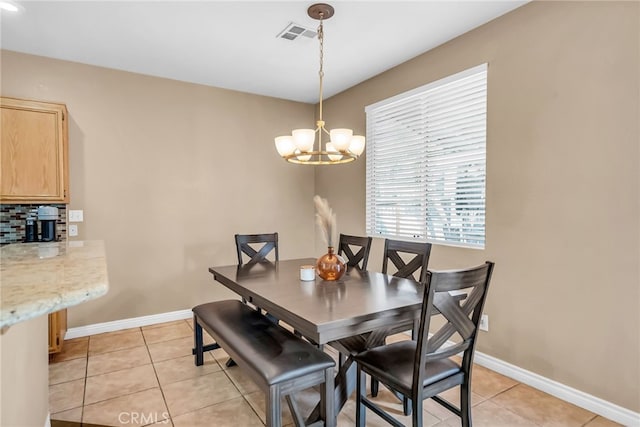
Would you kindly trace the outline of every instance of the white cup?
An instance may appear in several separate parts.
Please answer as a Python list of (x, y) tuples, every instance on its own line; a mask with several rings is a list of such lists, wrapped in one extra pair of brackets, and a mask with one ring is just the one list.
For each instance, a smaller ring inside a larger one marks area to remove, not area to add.
[(314, 281), (315, 279), (315, 267), (312, 265), (304, 265), (300, 267), (300, 280), (305, 281)]

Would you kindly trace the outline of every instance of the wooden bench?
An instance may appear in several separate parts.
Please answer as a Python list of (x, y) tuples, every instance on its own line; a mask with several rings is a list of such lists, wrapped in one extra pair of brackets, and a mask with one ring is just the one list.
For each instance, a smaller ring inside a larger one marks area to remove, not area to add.
[(197, 366), (203, 365), (203, 327), (266, 394), (266, 426), (271, 427), (281, 426), (281, 398), (286, 397), (296, 425), (306, 425), (294, 402), (288, 395), (320, 384), (324, 423), (321, 421), (310, 425), (335, 426), (334, 395), (334, 361), (331, 357), (272, 321), (255, 310), (237, 300), (225, 300), (199, 305), (193, 308), (194, 320), (195, 362)]

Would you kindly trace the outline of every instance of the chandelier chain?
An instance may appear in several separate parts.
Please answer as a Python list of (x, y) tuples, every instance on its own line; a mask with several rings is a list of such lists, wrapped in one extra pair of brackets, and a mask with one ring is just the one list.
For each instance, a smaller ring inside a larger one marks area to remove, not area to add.
[(320, 65), (319, 72), (319, 121), (323, 121), (323, 79), (324, 75), (323, 66), (323, 50), (324, 44), (323, 21), (323, 13), (320, 16), (320, 23), (318, 29), (318, 36), (320, 49), (319, 52), (319, 61)]

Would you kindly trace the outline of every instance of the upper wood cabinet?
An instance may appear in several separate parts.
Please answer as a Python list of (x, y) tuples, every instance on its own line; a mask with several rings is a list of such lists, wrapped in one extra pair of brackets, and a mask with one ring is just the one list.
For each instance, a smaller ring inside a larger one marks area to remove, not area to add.
[(1, 97), (0, 101), (1, 111), (1, 147), (0, 158), (1, 168), (0, 201), (4, 203), (34, 203), (69, 202), (68, 179), (68, 141), (67, 112), (66, 105)]

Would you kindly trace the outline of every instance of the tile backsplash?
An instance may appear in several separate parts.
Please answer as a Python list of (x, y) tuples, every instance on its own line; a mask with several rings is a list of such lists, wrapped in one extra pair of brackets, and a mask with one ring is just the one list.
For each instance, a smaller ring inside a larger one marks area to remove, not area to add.
[[(25, 220), (30, 213), (33, 218), (37, 217), (37, 208), (44, 204), (0, 204), (0, 244), (19, 243), (25, 241)], [(48, 204), (45, 206), (52, 206), (58, 208), (58, 219), (56, 222), (56, 228), (57, 240), (64, 241), (67, 239), (67, 205), (63, 204)], [(39, 225), (39, 231), (41, 231), (40, 223)]]

